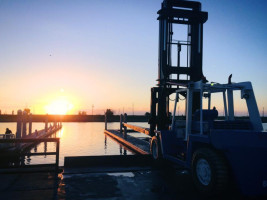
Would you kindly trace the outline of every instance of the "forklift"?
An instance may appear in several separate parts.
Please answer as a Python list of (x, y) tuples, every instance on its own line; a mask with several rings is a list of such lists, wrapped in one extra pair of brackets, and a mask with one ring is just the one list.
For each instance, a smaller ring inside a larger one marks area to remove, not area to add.
[[(163, 159), (182, 166), (191, 171), (193, 181), (199, 192), (206, 194), (220, 194), (228, 188), (229, 183), (232, 178), (242, 193), (246, 195), (267, 195), (267, 132), (263, 128), (251, 82), (232, 83), (230, 74), (227, 84), (209, 83), (204, 76), (202, 72), (203, 25), (208, 20), (208, 13), (201, 10), (201, 3), (193, 1), (164, 0), (159, 11), (159, 47), (158, 86), (151, 89), (150, 126), (150, 149), (153, 159), (158, 160)], [(234, 102), (242, 102), (246, 104), (249, 117), (243, 120), (235, 118)], [(211, 102), (218, 101), (218, 97), (212, 101), (213, 97), (219, 95), (222, 100), (224, 118), (218, 118), (218, 111), (216, 107), (211, 108)], [(177, 116), (177, 107), (185, 105), (185, 117)], [(171, 114), (170, 108), (171, 95), (175, 95), (174, 106)], [(236, 92), (239, 93), (240, 99), (236, 100)], [(180, 41), (176, 38), (180, 36), (184, 36)], [(176, 26), (182, 26), (181, 31)]]

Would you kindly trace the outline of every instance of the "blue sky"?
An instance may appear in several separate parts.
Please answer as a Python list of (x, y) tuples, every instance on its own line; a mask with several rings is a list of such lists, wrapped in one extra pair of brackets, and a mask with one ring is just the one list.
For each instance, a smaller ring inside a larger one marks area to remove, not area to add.
[[(161, 0), (150, 0), (146, 1), (134, 0), (71, 1), (38, 1), (15, 1), (1, 0), (0, 5), (0, 68), (1, 72), (0, 87), (0, 110), (8, 113), (19, 108), (29, 107), (36, 113), (46, 112), (44, 107), (59, 98), (65, 98), (74, 106), (71, 112), (76, 113), (82, 109), (90, 109), (93, 103), (95, 111), (101, 113), (108, 107), (114, 109), (117, 113), (123, 110), (131, 112), (134, 104), (135, 113), (142, 113), (149, 111), (150, 95), (150, 88), (156, 85), (158, 52), (158, 29), (157, 12), (160, 8)], [(232, 72), (234, 82), (252, 81), (260, 110), (267, 107), (266, 74), (267, 58), (265, 54), (267, 47), (267, 25), (266, 21), (267, 13), (267, 0), (247, 0), (241, 1), (219, 0), (201, 0), (203, 10), (209, 12), (209, 17), (204, 27), (203, 71), (208, 80), (225, 83)]]

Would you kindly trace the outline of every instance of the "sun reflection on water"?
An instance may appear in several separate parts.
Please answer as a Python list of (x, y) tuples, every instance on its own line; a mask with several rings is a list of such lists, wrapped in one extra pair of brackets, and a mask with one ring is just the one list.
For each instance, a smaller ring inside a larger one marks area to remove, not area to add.
[[(57, 131), (57, 133), (51, 137), (60, 137), (60, 152), (59, 165), (62, 166), (64, 165), (64, 157), (69, 156), (84, 156), (107, 155), (129, 155), (134, 154), (109, 137), (104, 134), (104, 123), (95, 123), (89, 122), (87, 123), (62, 123), (63, 126), (61, 130)], [(41, 164), (53, 163), (55, 160), (55, 156), (48, 155), (46, 156), (39, 156), (31, 157), (29, 164)], [(52, 152), (56, 150), (56, 143), (49, 143), (45, 144), (41, 143), (34, 149), (38, 152), (42, 152), (46, 151), (48, 152)], [(119, 126), (119, 123), (116, 124)]]

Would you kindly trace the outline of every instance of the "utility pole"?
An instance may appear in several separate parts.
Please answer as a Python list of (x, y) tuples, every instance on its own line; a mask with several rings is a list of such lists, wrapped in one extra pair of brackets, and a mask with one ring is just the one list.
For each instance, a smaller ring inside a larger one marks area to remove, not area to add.
[(132, 112), (134, 116), (134, 102), (132, 105)]
[(92, 116), (93, 114), (94, 104), (92, 104)]

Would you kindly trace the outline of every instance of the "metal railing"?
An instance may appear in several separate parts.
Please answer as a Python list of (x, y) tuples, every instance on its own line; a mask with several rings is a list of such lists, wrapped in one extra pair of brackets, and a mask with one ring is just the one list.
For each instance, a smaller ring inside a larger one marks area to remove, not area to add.
[(15, 138), (15, 134), (0, 134), (0, 139), (14, 139)]
[[(44, 166), (48, 167), (49, 166), (53, 166), (55, 167), (55, 171), (58, 171), (59, 165), (59, 154), (60, 138), (40, 138), (36, 139), (2, 139), (0, 140), (0, 144), (19, 144), (30, 143), (35, 144), (43, 142), (56, 142), (56, 151), (54, 152), (43, 152), (33, 153), (29, 152), (21, 153), (23, 155), (30, 156), (34, 156), (51, 155), (56, 155), (55, 164), (43, 164), (27, 165), (19, 166), (24, 168), (36, 166), (36, 167), (40, 167)], [(19, 147), (18, 148), (19, 150)]]

